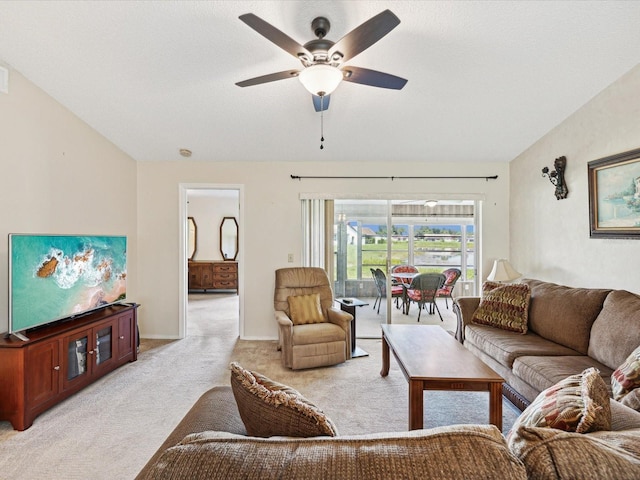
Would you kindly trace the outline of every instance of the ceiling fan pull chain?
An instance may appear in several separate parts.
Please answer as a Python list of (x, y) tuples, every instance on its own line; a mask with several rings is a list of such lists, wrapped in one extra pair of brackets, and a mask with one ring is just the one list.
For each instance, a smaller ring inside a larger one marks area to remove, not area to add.
[(324, 148), (323, 144), (324, 140), (323, 129), (323, 119), (324, 107), (323, 103), (324, 99), (324, 95), (322, 95), (321, 97), (320, 95), (321, 111), (321, 142), (320, 149), (322, 149)]

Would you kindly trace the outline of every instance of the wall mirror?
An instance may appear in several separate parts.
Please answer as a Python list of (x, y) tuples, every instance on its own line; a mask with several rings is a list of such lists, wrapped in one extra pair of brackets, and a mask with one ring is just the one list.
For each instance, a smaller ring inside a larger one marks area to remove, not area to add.
[(187, 222), (188, 242), (187, 247), (188, 259), (193, 260), (195, 256), (197, 248), (197, 226), (194, 217), (188, 217)]
[(220, 251), (224, 260), (235, 261), (238, 253), (238, 224), (235, 217), (224, 217), (220, 225)]

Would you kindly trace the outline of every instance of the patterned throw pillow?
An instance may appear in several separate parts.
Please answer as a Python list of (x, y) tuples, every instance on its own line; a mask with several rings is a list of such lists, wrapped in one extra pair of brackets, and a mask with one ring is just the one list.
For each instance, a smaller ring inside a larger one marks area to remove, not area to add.
[(633, 390), (623, 397), (620, 402), (621, 403), (626, 406), (640, 412), (640, 388), (638, 388)]
[(493, 290), (504, 285), (499, 283), (490, 281), (486, 281), (483, 283), (482, 290), (482, 296), (483, 296), (488, 292)]
[(334, 424), (320, 409), (294, 389), (274, 381), (260, 374), (246, 370), (236, 362), (232, 362), (230, 366), (231, 372), (231, 385), (240, 415), (248, 435), (259, 437), (284, 436), (295, 437), (337, 436), (337, 430)]
[(602, 430), (611, 430), (611, 413), (609, 396), (606, 384), (595, 368), (591, 367), (585, 370), (580, 374), (570, 376), (540, 393), (532, 403), (527, 407), (516, 421), (510, 433), (517, 431), (520, 426), (552, 428), (569, 432), (584, 433)]
[(640, 454), (640, 429), (634, 429), (615, 431), (599, 431), (584, 435), (552, 429), (522, 426), (511, 435), (508, 443), (510, 451), (523, 462), (529, 475), (524, 478), (547, 479), (579, 479), (638, 480), (640, 476), (640, 465), (638, 461)]
[(633, 390), (640, 387), (640, 345), (629, 356), (622, 365), (615, 370), (611, 377), (612, 390), (614, 399), (620, 401), (626, 395)]
[(290, 296), (287, 298), (289, 309), (290, 317), (294, 325), (299, 325), (317, 323), (321, 323), (325, 321), (322, 313), (319, 294), (313, 294), (294, 296)]
[(529, 305), (531, 294), (528, 285), (524, 284), (513, 284), (501, 285), (494, 287), (488, 281), (483, 286), (483, 297), (472, 318), (472, 323), (487, 325), (514, 332), (525, 334), (527, 330)]

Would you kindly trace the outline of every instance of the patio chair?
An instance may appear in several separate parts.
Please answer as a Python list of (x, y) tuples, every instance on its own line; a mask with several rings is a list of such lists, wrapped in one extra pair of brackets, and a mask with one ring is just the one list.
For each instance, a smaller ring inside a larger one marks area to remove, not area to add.
[(434, 313), (434, 306), (437, 311), (441, 321), (443, 322), (443, 319), (435, 300), (436, 300), (437, 291), (442, 287), (445, 281), (445, 277), (443, 274), (427, 273), (423, 273), (415, 277), (412, 281), (406, 292), (407, 297), (406, 310), (407, 315), (409, 312), (410, 305), (412, 301), (418, 304), (419, 312), (417, 321), (419, 322), (422, 309), (428, 305), (430, 314)]
[[(391, 268), (391, 275), (393, 276), (394, 273), (415, 273), (416, 275), (419, 271), (416, 266), (405, 264), (399, 264), (401, 265), (396, 265)], [(411, 282), (411, 279), (405, 279), (400, 280), (404, 285), (409, 286)]]
[(456, 268), (451, 268), (442, 272), (446, 279), (443, 286), (438, 290), (437, 294), (437, 298), (445, 298), (445, 305), (448, 310), (448, 300), (446, 299), (451, 299), (453, 303), (452, 294), (453, 290), (456, 283), (461, 275), (461, 270)]
[[(374, 302), (373, 308), (375, 309), (377, 304), (377, 312), (379, 315), (380, 306), (382, 298), (387, 298), (387, 281), (386, 276), (382, 270), (378, 268), (379, 269), (371, 269), (375, 282), (378, 296)], [(396, 304), (396, 308), (400, 309), (399, 303), (399, 299), (404, 299), (404, 288), (402, 285), (392, 285), (391, 292), (392, 299), (395, 298)], [(403, 301), (403, 312), (404, 310), (404, 300)]]

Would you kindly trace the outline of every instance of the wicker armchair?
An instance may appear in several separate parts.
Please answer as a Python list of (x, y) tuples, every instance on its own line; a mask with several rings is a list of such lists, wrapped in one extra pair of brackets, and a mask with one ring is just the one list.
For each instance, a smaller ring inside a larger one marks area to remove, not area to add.
[(446, 299), (451, 299), (453, 304), (452, 293), (456, 283), (461, 275), (461, 270), (456, 268), (451, 268), (442, 272), (445, 277), (445, 281), (442, 287), (438, 291), (436, 296), (439, 298), (445, 298), (445, 305), (448, 310), (448, 300)]
[(441, 321), (444, 321), (435, 300), (437, 292), (444, 284), (445, 278), (443, 274), (428, 273), (418, 274), (412, 281), (411, 284), (407, 289), (407, 299), (406, 312), (408, 315), (410, 305), (412, 301), (418, 304), (419, 312), (417, 321), (419, 322), (422, 309), (429, 305), (429, 314), (434, 313), (434, 307), (437, 311)]
[[(418, 275), (419, 271), (416, 266), (405, 264), (400, 264), (398, 265), (394, 265), (391, 269), (391, 275), (393, 276), (394, 273), (414, 273)], [(411, 282), (411, 279), (402, 279), (402, 283), (406, 285), (404, 286), (409, 286)]]
[[(377, 304), (377, 312), (379, 315), (381, 300), (387, 297), (387, 280), (386, 276), (382, 270), (378, 268), (379, 269), (371, 269), (377, 289), (377, 296), (374, 302), (373, 308), (375, 309)], [(403, 311), (404, 309), (404, 289), (402, 285), (392, 285), (391, 290), (391, 294), (392, 298), (395, 298), (396, 304), (396, 308), (400, 309), (399, 301), (403, 300)]]

